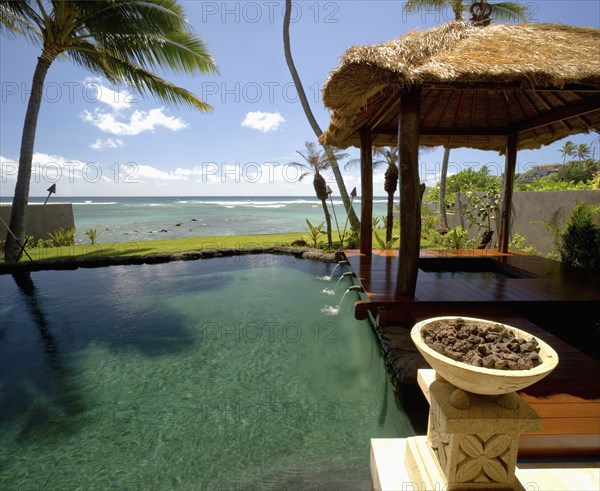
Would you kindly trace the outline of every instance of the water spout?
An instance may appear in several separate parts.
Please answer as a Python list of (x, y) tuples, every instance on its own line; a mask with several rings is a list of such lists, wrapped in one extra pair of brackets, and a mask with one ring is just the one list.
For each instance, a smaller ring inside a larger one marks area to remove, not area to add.
[(356, 278), (356, 274), (352, 271), (348, 271), (348, 272), (343, 273), (338, 280), (334, 289), (334, 291), (337, 291), (337, 288), (339, 284), (344, 277), (347, 277)]
[(338, 313), (341, 308), (343, 304), (344, 300), (348, 293), (352, 291), (356, 291), (360, 293), (364, 293), (365, 291), (363, 287), (364, 286), (357, 285), (353, 285), (347, 289), (342, 298), (338, 307)]
[(332, 277), (333, 279), (334, 274), (338, 267), (342, 265), (346, 265), (349, 266), (349, 262), (346, 260), (341, 260), (343, 261), (339, 261), (334, 268), (330, 276), (330, 281)]

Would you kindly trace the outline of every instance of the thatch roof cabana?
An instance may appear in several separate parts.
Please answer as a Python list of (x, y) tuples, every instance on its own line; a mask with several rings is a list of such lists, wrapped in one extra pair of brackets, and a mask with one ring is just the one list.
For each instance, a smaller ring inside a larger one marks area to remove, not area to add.
[[(483, 29), (464, 22), (452, 22), (423, 32), (413, 32), (383, 45), (352, 47), (342, 56), (340, 66), (332, 72), (323, 89), (323, 103), (332, 110), (330, 126), (321, 138), (321, 142), (343, 148), (360, 144), (358, 130), (367, 126), (376, 137), (377, 146), (395, 145), (399, 105), (385, 109), (404, 87), (415, 84), (422, 86), (421, 101), (420, 144), (427, 146), (465, 147), (504, 152), (507, 134), (519, 129), (518, 149), (534, 149), (572, 134), (580, 133), (600, 124), (600, 30), (552, 24), (491, 25)], [(560, 111), (574, 104), (583, 109), (556, 115)], [(556, 122), (548, 117), (550, 112), (556, 116)]]
[[(420, 209), (421, 195), (418, 176), (418, 146), (466, 147), (484, 150), (494, 150), (507, 155), (500, 243), (500, 250), (506, 250), (516, 152), (520, 149), (535, 149), (570, 135), (588, 131), (592, 127), (600, 126), (600, 29), (550, 24), (521, 24), (478, 27), (462, 22), (453, 22), (422, 32), (411, 32), (400, 38), (382, 45), (351, 47), (342, 57), (340, 66), (333, 70), (323, 89), (324, 104), (331, 110), (331, 123), (320, 139), (322, 143), (339, 147), (361, 146), (363, 200), (372, 198), (371, 146), (393, 146), (400, 142), (401, 225), (409, 228), (404, 234), (420, 234), (420, 218), (412, 216)], [(370, 230), (372, 209), (369, 203), (363, 202), (363, 231)], [(371, 248), (370, 233), (362, 233), (361, 252), (368, 254)], [(412, 272), (401, 281), (416, 282), (416, 265), (411, 265)], [(405, 251), (401, 240), (401, 253), (414, 255), (414, 243)], [(397, 294), (410, 295), (410, 287), (397, 288)], [(403, 242), (415, 241), (407, 235)]]

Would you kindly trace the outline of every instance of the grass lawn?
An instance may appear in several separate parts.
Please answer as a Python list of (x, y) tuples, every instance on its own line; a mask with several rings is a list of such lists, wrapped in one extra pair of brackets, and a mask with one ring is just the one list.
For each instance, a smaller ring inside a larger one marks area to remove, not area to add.
[[(88, 245), (78, 245), (66, 247), (26, 249), (34, 261), (41, 260), (50, 260), (71, 257), (129, 256), (141, 256), (153, 253), (172, 253), (192, 251), (200, 251), (210, 249), (223, 249), (230, 248), (237, 249), (251, 247), (289, 246), (293, 241), (303, 238), (310, 244), (307, 232), (298, 232), (294, 233), (232, 236), (217, 236), (184, 238), (103, 244)], [(385, 236), (385, 230), (381, 229), (377, 231), (380, 237)], [(378, 248), (378, 242), (373, 236), (373, 247)], [(23, 255), (21, 262), (30, 261), (27, 256)], [(422, 247), (427, 247), (431, 245), (422, 240)], [(394, 234), (398, 234), (397, 229)]]

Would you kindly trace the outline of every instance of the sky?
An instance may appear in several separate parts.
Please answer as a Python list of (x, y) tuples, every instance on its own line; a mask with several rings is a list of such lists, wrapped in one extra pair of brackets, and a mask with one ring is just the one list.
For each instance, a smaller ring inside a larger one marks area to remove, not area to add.
[[(168, 106), (150, 96), (144, 98), (127, 87), (117, 87), (66, 59), (55, 62), (47, 73), (35, 144), (30, 196), (45, 196), (48, 186), (57, 183), (57, 196), (304, 196), (313, 195), (311, 179), (299, 182), (297, 170), (288, 163), (303, 160), (295, 151), (303, 149), (305, 141), (317, 141), (301, 107), (284, 58), (282, 31), (284, 2), (275, 0), (234, 2), (181, 0), (191, 26), (206, 42), (218, 66), (218, 76), (182, 76), (167, 72), (160, 75), (194, 93), (214, 108), (208, 113)], [(313, 1), (294, 2), (291, 29), (292, 53), (317, 120), (323, 131), (329, 123), (329, 113), (322, 103), (321, 89), (330, 71), (338, 66), (340, 57), (349, 46), (384, 43), (411, 30), (424, 30), (452, 19), (451, 12), (422, 11), (410, 14), (403, 12), (403, 2), (370, 0)], [(22, 39), (0, 37), (0, 77), (1, 99), (0, 124), (0, 196), (6, 198), (14, 194), (22, 126), (32, 77), (40, 48)], [(553, 22), (600, 28), (600, 3), (596, 0), (545, 0), (524, 2), (530, 22)], [(496, 153), (459, 149), (451, 152), (449, 172), (486, 165), (495, 173), (501, 173), (505, 160)], [(564, 140), (535, 151), (519, 152), (517, 173), (533, 166), (562, 161), (559, 150)], [(438, 180), (443, 148), (421, 155), (420, 179), (430, 186)], [(348, 190), (361, 184), (358, 169), (343, 173)], [(383, 168), (374, 175), (375, 195), (383, 195)], [(576, 143), (593, 143), (592, 135), (578, 135), (567, 138)], [(333, 176), (326, 175), (329, 184), (338, 194)], [(358, 158), (358, 149), (349, 149), (349, 158)]]

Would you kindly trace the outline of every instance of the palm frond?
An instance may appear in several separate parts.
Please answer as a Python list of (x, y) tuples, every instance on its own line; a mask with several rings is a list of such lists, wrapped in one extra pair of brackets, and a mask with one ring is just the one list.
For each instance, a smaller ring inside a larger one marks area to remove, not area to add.
[(42, 34), (41, 30), (42, 20), (34, 9), (27, 1), (17, 0), (8, 0), (0, 2), (0, 29), (5, 36), (10, 37), (24, 37), (30, 42), (40, 44)]
[(107, 52), (100, 46), (85, 42), (79, 42), (77, 49), (67, 50), (71, 58), (78, 64), (104, 76), (110, 81), (116, 84), (123, 84), (132, 86), (142, 95), (151, 94), (170, 105), (176, 105), (180, 104), (206, 112), (212, 109), (210, 105), (202, 101), (195, 95), (189, 91), (173, 84), (153, 73), (133, 63), (129, 60), (121, 58), (112, 53)]

